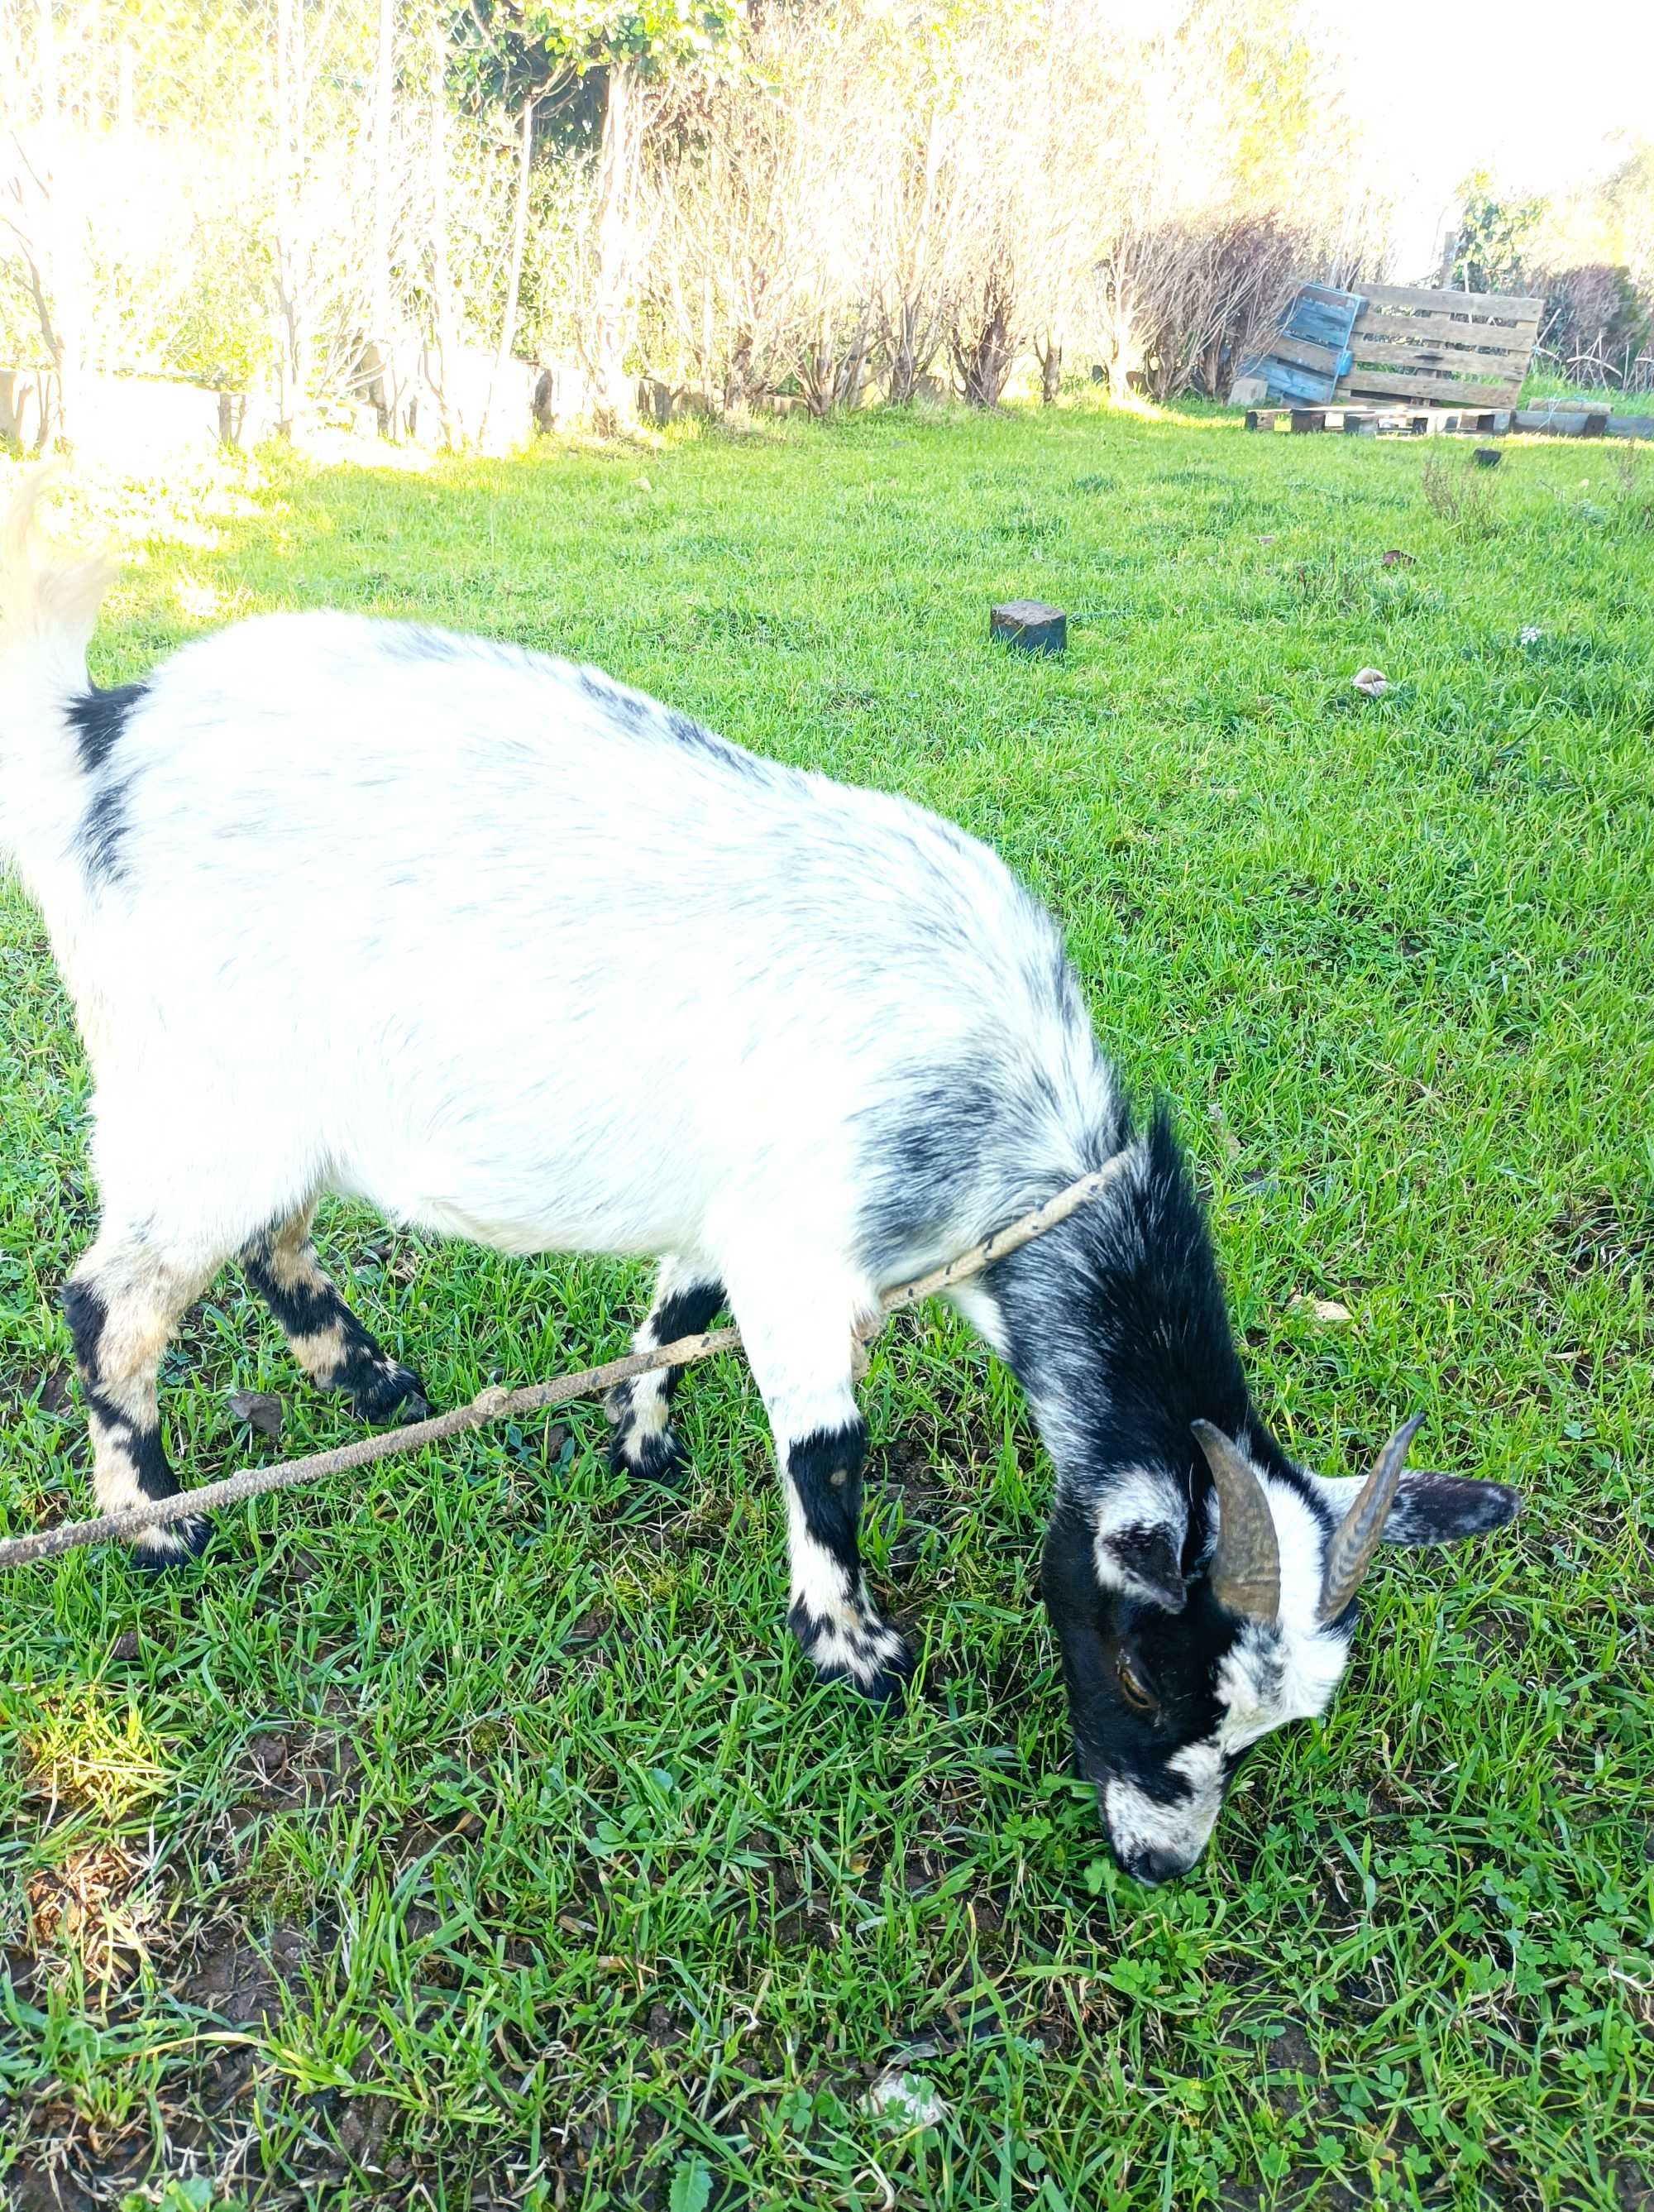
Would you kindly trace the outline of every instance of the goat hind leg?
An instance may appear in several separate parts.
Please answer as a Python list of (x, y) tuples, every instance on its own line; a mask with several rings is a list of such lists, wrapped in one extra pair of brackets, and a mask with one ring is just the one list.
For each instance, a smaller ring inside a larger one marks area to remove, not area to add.
[(315, 1208), (312, 1203), (251, 1243), (240, 1255), (246, 1277), (277, 1319), (297, 1362), (319, 1387), (347, 1392), (358, 1418), (380, 1425), (424, 1419), (430, 1408), (418, 1374), (388, 1356), (354, 1314), (318, 1261), (310, 1232)]
[[(79, 1262), (62, 1297), (88, 1413), (96, 1496), (101, 1510), (112, 1514), (179, 1494), (180, 1487), (167, 1462), (160, 1428), (155, 1377), (162, 1354), (182, 1314), (210, 1281), (219, 1262), (169, 1253), (146, 1233), (105, 1230)], [(199, 1555), (210, 1536), (209, 1521), (194, 1516), (142, 1534), (134, 1540), (135, 1557), (144, 1566), (160, 1570)]]

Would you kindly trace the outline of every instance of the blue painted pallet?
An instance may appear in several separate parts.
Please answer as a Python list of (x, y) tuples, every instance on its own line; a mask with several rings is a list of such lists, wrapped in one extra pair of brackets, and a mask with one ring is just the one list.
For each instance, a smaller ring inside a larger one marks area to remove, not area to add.
[(1353, 363), (1349, 343), (1354, 322), (1365, 304), (1363, 296), (1308, 283), (1300, 287), (1280, 329), (1266, 350), (1242, 366), (1241, 374), (1264, 377), (1269, 398), (1323, 405), (1333, 400), (1339, 381), (1349, 374)]

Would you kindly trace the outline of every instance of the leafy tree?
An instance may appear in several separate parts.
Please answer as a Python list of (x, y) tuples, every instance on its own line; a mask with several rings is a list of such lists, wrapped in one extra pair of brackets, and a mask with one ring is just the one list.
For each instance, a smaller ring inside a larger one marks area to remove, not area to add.
[(652, 87), (706, 84), (730, 77), (741, 68), (747, 21), (747, 0), (475, 0), (466, 20), (482, 34), (475, 47), (462, 40), (461, 55), (476, 80), (523, 106), (523, 163), (531, 157), (532, 103), (557, 85), (601, 76), (603, 86), (593, 306), (588, 322), (585, 362), (601, 424), (613, 428), (633, 412), (625, 363), (635, 326), (635, 288), (639, 258), (637, 210), (647, 91)]
[(1453, 287), (1473, 291), (1512, 291), (1520, 285), (1537, 228), (1547, 210), (1543, 199), (1509, 200), (1498, 197), (1487, 172), (1477, 171), (1463, 185), (1463, 202), (1451, 275)]

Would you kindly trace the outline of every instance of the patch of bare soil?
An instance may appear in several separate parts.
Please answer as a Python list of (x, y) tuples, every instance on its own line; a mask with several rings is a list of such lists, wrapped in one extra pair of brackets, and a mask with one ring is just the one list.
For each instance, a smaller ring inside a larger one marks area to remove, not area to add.
[(277, 1927), (264, 1951), (239, 1937), (236, 1928), (227, 1926), (210, 1931), (197, 1948), (190, 1972), (176, 1990), (185, 2002), (209, 2011), (234, 2027), (251, 2027), (268, 2025), (279, 2018), (284, 1990), (300, 1981), (307, 1946), (304, 1934), (291, 1927)]
[(253, 1736), (244, 1745), (239, 1761), (240, 1802), (246, 1806), (269, 1811), (317, 1808), (355, 1795), (361, 1771), (361, 1759), (348, 1734), (306, 1724)]

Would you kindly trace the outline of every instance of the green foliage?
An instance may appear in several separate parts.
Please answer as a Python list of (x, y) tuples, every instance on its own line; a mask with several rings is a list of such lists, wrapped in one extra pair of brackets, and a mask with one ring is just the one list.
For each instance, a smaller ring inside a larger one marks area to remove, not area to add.
[[(1647, 1437), (1654, 1431), (1653, 1040), (1654, 538), (1603, 448), (1512, 443), (1488, 483), (1500, 527), (1473, 538), (1425, 503), (1425, 441), (1249, 438), (1226, 418), (1112, 419), (1086, 407), (668, 435), (651, 452), (552, 446), (524, 463), (321, 470), (273, 459), (168, 531), (145, 486), (94, 672), (122, 682), (224, 610), (328, 605), (457, 624), (603, 665), (766, 754), (912, 796), (991, 840), (1060, 915), (1102, 1033), (1136, 1085), (1169, 1094), (1194, 1149), (1250, 1370), (1289, 1450), (1346, 1468), (1411, 1404), (1428, 1407), (1431, 1461), (1524, 1486), (1515, 1528), (1451, 1553), (1385, 1554), (1352, 1673), (1329, 1719), (1261, 1745), (1192, 1878), (1148, 1893), (1118, 1875), (1068, 1765), (1063, 1687), (1033, 1590), (1049, 1474), (1015, 1388), (955, 1318), (893, 1324), (868, 1375), (869, 1575), (912, 1625), (924, 1672), (912, 1709), (881, 1717), (806, 1680), (782, 1627), (784, 1522), (760, 1410), (738, 1359), (696, 1370), (678, 1399), (694, 1472), (669, 1498), (614, 1479), (595, 1405), (227, 1516), (199, 1571), (155, 1585), (108, 1551), (76, 1554), (8, 1581), (0, 1718), (0, 2186), (26, 2201), (41, 2165), (115, 2203), (180, 2146), (255, 2203), (613, 2207), (751, 2206), (1298, 2212), (1360, 2198), (1393, 2212), (1619, 2212), (1649, 2192), (1651, 1707)], [(55, 1296), (93, 1225), (85, 1061), (36, 916), (0, 889), (0, 1519), (9, 1530), (86, 1510), (84, 1426)], [(625, 1349), (645, 1271), (592, 1258), (507, 1259), (331, 1206), (322, 1243), (354, 1305), (443, 1402)], [(233, 1273), (193, 1312), (163, 1381), (164, 1421), (187, 1480), (245, 1461), (226, 1392), (279, 1391), (294, 1454), (348, 1440), (348, 1415), (303, 1382)], [(31, 1898), (100, 1851), (124, 1948), (106, 1984), (89, 1966), (104, 1921), (47, 1939)], [(1031, 664), (990, 647), (987, 604), (1033, 591), (1070, 611), (1068, 656)], [(948, 2113), (908, 2133), (865, 2110), (868, 2084), (888, 2067), (923, 2071)], [(1342, 1299), (1352, 1322), (1322, 1325), (1297, 1293)], [(1349, 688), (1365, 664), (1391, 678), (1379, 701)]]
[(489, 84), (496, 97), (521, 99), (530, 88), (626, 63), (649, 77), (690, 74), (710, 82), (726, 76), (739, 60), (747, 22), (747, 0), (639, 0), (639, 4), (615, 6), (611, 0), (478, 0), (452, 19), (457, 69), (463, 80)]
[(1456, 287), (1478, 291), (1514, 291), (1520, 286), (1537, 228), (1547, 210), (1543, 199), (1517, 201), (1499, 198), (1487, 171), (1478, 171), (1465, 181), (1452, 283)]

